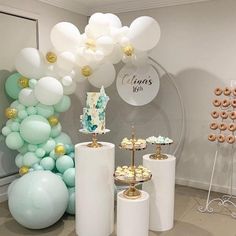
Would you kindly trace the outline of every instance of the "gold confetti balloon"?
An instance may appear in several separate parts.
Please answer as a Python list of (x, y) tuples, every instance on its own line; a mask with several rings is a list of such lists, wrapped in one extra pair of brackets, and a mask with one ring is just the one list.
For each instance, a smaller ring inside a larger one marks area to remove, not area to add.
[(29, 171), (29, 167), (25, 166), (22, 166), (19, 170), (19, 174), (22, 176), (28, 173)]
[(130, 45), (126, 46), (123, 48), (124, 55), (125, 54), (127, 56), (132, 56), (134, 52), (134, 48)]
[(60, 156), (65, 154), (66, 152), (66, 150), (64, 146), (65, 145), (60, 144), (56, 145), (56, 146), (54, 150), (56, 155)]
[(89, 77), (93, 72), (91, 67), (87, 65), (87, 66), (82, 67), (81, 70), (81, 74), (86, 77)]
[(47, 52), (46, 57), (47, 62), (52, 63), (52, 64), (56, 62), (57, 60), (57, 55), (53, 52)]
[(23, 77), (23, 76), (19, 78), (18, 83), (21, 88), (25, 88), (29, 87), (29, 79), (25, 77)]
[(56, 116), (50, 116), (48, 119), (49, 124), (52, 126), (56, 126), (59, 122), (58, 117)]
[(17, 117), (17, 112), (18, 114), (17, 109), (9, 107), (5, 109), (5, 116), (9, 119), (13, 119)]

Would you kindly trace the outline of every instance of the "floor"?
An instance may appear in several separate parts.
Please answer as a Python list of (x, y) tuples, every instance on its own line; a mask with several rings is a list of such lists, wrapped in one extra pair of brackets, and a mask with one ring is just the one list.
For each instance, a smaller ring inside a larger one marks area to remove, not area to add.
[[(150, 230), (149, 236), (236, 236), (236, 219), (234, 219), (230, 216), (230, 212), (226, 209), (215, 204), (214, 206), (218, 210), (216, 214), (202, 213), (198, 212), (197, 209), (200, 204), (204, 204), (207, 193), (206, 191), (180, 186), (176, 186), (175, 207), (175, 224), (172, 230), (164, 232), (151, 232)], [(55, 236), (55, 235), (62, 236), (76, 236), (75, 232), (74, 217), (66, 215), (56, 224), (46, 229), (40, 230), (28, 230), (19, 225), (11, 216), (8, 209), (7, 202), (5, 202), (0, 204), (0, 236), (32, 235)], [(219, 195), (220, 194), (214, 193), (214, 197)], [(115, 232), (114, 234), (111, 236), (115, 236)]]

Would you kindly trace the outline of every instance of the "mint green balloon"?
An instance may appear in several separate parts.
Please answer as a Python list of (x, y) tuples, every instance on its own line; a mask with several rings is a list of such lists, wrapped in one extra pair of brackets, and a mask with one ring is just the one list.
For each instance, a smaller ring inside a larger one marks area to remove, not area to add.
[(64, 95), (60, 101), (55, 105), (54, 106), (56, 112), (63, 112), (67, 111), (70, 107), (71, 103), (71, 100), (69, 96)]
[(24, 110), (27, 108), (25, 106), (19, 103), (17, 107), (15, 108), (19, 111)]
[(9, 128), (11, 128), (11, 126), (13, 122), (13, 120), (11, 119), (6, 122), (6, 126)]
[(20, 132), (12, 132), (8, 135), (7, 136), (5, 141), (7, 146), (7, 147), (11, 149), (16, 150), (20, 148), (24, 145), (24, 141), (19, 133)]
[(72, 158), (66, 155), (64, 155), (62, 156), (58, 158), (57, 158), (56, 162), (56, 166), (57, 170), (61, 173), (63, 173), (68, 169), (74, 167), (74, 163), (72, 159), (70, 159)]
[(40, 171), (45, 169), (39, 164), (37, 163), (32, 166), (35, 171)]
[(40, 161), (40, 165), (46, 170), (53, 170), (55, 167), (55, 160), (53, 158), (49, 157), (45, 157)]
[(51, 131), (51, 127), (47, 120), (43, 117), (38, 115), (33, 115), (29, 116), (23, 120), (20, 126), (20, 133), (23, 139), (27, 142), (31, 144), (40, 144), (45, 142), (49, 138)]
[(75, 188), (68, 188), (69, 198), (67, 207), (66, 212), (73, 215), (75, 214)]
[(65, 144), (63, 145), (68, 144), (72, 144), (70, 137), (65, 133), (63, 131), (59, 136), (55, 138), (55, 140), (57, 144), (60, 143)]
[(44, 143), (39, 145), (42, 149), (44, 149), (46, 153), (49, 153), (55, 148), (56, 144), (56, 143), (54, 139), (51, 138)]
[(19, 91), (20, 93), (21, 89), (18, 82), (20, 77), (22, 77), (22, 75), (18, 73), (15, 73), (13, 74), (7, 78), (5, 85), (5, 90), (8, 96), (14, 99), (18, 99)]
[(68, 154), (71, 158), (74, 158), (75, 156), (74, 152), (70, 152), (72, 153)]
[(26, 110), (28, 114), (29, 115), (33, 115), (37, 114), (37, 110), (34, 106), (30, 106), (26, 108)]
[(39, 145), (28, 144), (28, 150), (31, 152), (35, 152), (37, 150), (38, 146)]
[(16, 132), (19, 131), (20, 125), (20, 123), (15, 121), (14, 120), (10, 126), (11, 130)]
[(46, 153), (46, 151), (42, 148), (38, 148), (35, 152), (36, 156), (40, 158), (44, 157)]
[(2, 134), (5, 136), (9, 135), (12, 131), (11, 130), (9, 127), (6, 126), (2, 128)]
[(20, 103), (19, 103), (17, 99), (16, 101), (12, 102), (10, 106), (11, 108), (15, 108), (15, 110)]
[(31, 167), (35, 164), (40, 162), (40, 159), (35, 155), (36, 154), (32, 152), (28, 152), (24, 155), (23, 160), (23, 164), (26, 166)]
[(23, 143), (25, 144), (20, 148), (16, 150), (19, 152), (23, 155), (28, 152), (28, 144), (27, 143)]
[(54, 110), (53, 106), (45, 105), (40, 103), (36, 106), (37, 112), (37, 114), (46, 118), (47, 118), (53, 115), (54, 114)]
[(27, 114), (26, 110), (20, 110), (18, 113), (18, 117), (23, 120), (24, 119), (28, 116), (28, 112)]
[(18, 154), (15, 159), (15, 163), (18, 168), (21, 168), (23, 165), (23, 155), (22, 154)]
[(60, 123), (56, 124), (58, 125), (52, 127), (51, 130), (51, 134), (49, 135), (53, 138), (54, 138), (60, 135), (61, 133), (62, 128)]
[(33, 89), (34, 89), (35, 85), (37, 84), (37, 80), (35, 79), (30, 79), (29, 82), (29, 87)]
[(54, 173), (61, 178), (63, 181), (63, 176), (62, 178), (63, 175), (62, 174), (58, 172), (59, 173)]
[(56, 160), (57, 159), (57, 155), (56, 155), (54, 150), (52, 150), (49, 154), (49, 156)]
[(67, 186), (70, 187), (74, 187), (75, 185), (75, 168), (70, 168), (66, 170), (65, 171), (63, 174), (63, 179)]

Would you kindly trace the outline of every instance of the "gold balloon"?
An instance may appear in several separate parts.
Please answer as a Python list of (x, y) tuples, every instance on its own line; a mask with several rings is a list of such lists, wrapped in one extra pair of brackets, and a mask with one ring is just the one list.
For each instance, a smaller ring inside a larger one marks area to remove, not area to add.
[(49, 124), (52, 126), (56, 126), (59, 122), (58, 117), (54, 116), (50, 116), (48, 119)]
[(19, 174), (22, 176), (28, 173), (29, 171), (29, 167), (25, 166), (22, 166), (19, 170)]
[(124, 55), (125, 54), (127, 56), (132, 56), (134, 52), (134, 48), (130, 45), (126, 46), (123, 48)]
[(89, 77), (93, 72), (91, 67), (87, 65), (81, 68), (81, 74), (86, 77)]
[(46, 60), (50, 63), (55, 63), (57, 60), (57, 55), (53, 52), (47, 52), (46, 56)]
[(95, 50), (96, 48), (96, 44), (95, 40), (91, 39), (87, 39), (85, 43), (85, 44), (89, 50), (90, 49)]
[(23, 77), (23, 76), (19, 78), (18, 83), (21, 88), (25, 88), (29, 87), (29, 79), (25, 77)]
[(18, 114), (17, 109), (9, 107), (5, 109), (5, 115), (8, 119), (12, 119), (17, 117), (17, 112)]
[(55, 150), (54, 148), (55, 154), (56, 154), (60, 156), (65, 154), (66, 152), (64, 145), (58, 144), (55, 148)]

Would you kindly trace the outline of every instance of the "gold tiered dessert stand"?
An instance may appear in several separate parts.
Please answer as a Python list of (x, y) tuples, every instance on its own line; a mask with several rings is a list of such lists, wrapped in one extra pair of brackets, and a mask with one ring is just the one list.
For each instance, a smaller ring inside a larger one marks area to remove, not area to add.
[(131, 136), (132, 144), (132, 148), (128, 148), (121, 146), (123, 145), (118, 146), (122, 149), (131, 151), (131, 163), (130, 167), (132, 172), (134, 173), (134, 177), (129, 179), (124, 179), (124, 177), (122, 176), (113, 175), (115, 180), (123, 184), (129, 185), (129, 188), (124, 191), (123, 194), (125, 198), (132, 199), (137, 199), (141, 197), (141, 191), (139, 191), (136, 187), (136, 185), (141, 183), (149, 181), (152, 177), (151, 173), (150, 176), (146, 178), (138, 179), (137, 180), (136, 175), (135, 168), (136, 170), (135, 161), (135, 152), (138, 151), (145, 150), (146, 148), (147, 147), (141, 148), (139, 148), (135, 147), (135, 140), (136, 142), (135, 136), (134, 129), (132, 126), (132, 138)]
[(108, 129), (103, 130), (105, 131), (99, 132), (90, 132), (84, 129), (80, 129), (79, 131), (84, 134), (92, 134), (92, 141), (88, 144), (87, 145), (88, 147), (93, 148), (98, 148), (103, 146), (102, 144), (98, 142), (97, 136), (100, 134), (105, 134), (111, 131)]
[(155, 153), (150, 155), (149, 157), (150, 159), (159, 160), (163, 160), (168, 159), (168, 156), (162, 153), (161, 152), (161, 147), (166, 145), (170, 145), (173, 144), (173, 140), (172, 142), (166, 143), (161, 143), (147, 142), (154, 145), (155, 143), (156, 147), (156, 151)]

